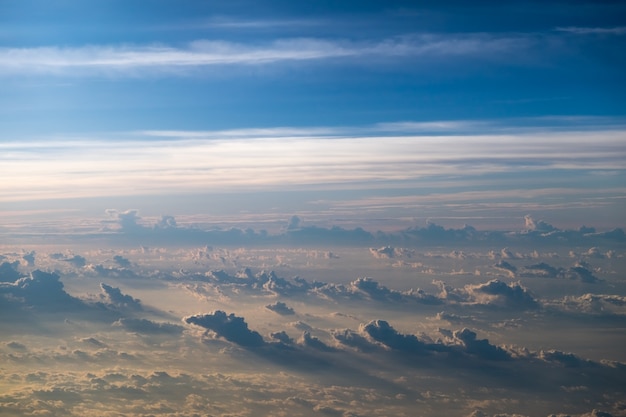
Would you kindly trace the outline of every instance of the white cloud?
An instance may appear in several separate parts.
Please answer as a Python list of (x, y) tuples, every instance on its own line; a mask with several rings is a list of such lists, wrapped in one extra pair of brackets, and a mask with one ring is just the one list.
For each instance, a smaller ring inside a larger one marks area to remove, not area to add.
[(381, 58), (461, 56), (488, 56), (526, 49), (533, 42), (530, 36), (515, 35), (497, 36), (477, 33), (458, 35), (420, 34), (367, 42), (358, 42), (309, 38), (298, 38), (280, 39), (264, 43), (241, 43), (219, 40), (198, 40), (181, 47), (160, 44), (138, 45), (92, 45), (72, 47), (48, 46), (44, 47), (0, 48), (0, 73), (79, 74), (85, 75), (139, 73), (135, 70), (170, 71), (212, 66), (235, 65), (263, 65), (283, 62), (314, 61), (350, 58), (372, 66), (374, 61), (361, 59), (372, 56)]
[[(340, 137), (321, 135), (314, 130), (311, 135), (281, 136), (279, 132), (269, 130), (268, 135), (216, 138), (216, 133), (209, 139), (200, 132), (188, 134), (192, 138), (152, 140), (150, 136), (120, 139), (114, 135), (109, 139), (4, 142), (0, 147), (0, 181), (4, 186), (0, 192), (0, 200), (11, 201), (67, 197), (102, 196), (261, 189), (283, 190), (290, 187), (358, 188), (361, 183), (371, 189), (377, 182), (420, 181), (439, 176), (457, 176), (456, 187), (469, 175), (497, 174), (509, 172), (556, 169), (621, 170), (626, 154), (623, 144), (626, 137), (624, 130), (531, 134), (453, 136), (380, 136), (373, 133)], [(530, 189), (528, 196), (538, 193)]]

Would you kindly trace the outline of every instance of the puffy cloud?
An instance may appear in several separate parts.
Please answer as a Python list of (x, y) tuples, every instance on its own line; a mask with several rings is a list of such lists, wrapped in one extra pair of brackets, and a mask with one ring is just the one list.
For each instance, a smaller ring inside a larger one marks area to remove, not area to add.
[(360, 333), (349, 329), (345, 329), (341, 330), (333, 330), (331, 333), (334, 339), (343, 345), (351, 347), (364, 352), (370, 352), (377, 349), (378, 345), (374, 344), (367, 338)]
[(538, 303), (526, 288), (522, 287), (520, 283), (512, 283), (508, 284), (499, 280), (492, 280), (482, 284), (465, 286), (465, 292), (469, 295), (471, 300), (479, 304), (491, 306), (525, 309), (533, 309), (539, 307)]
[(22, 256), (22, 259), (26, 261), (28, 266), (30, 267), (35, 265), (35, 255), (36, 255), (35, 251), (32, 251), (27, 253)]
[(290, 230), (295, 230), (299, 228), (300, 227), (301, 219), (297, 216), (295, 215), (291, 217), (287, 226), (287, 229)]
[(19, 261), (15, 261), (10, 263), (5, 261), (0, 264), (0, 282), (10, 282), (10, 283), (14, 282), (23, 276), (23, 275), (16, 270), (19, 264)]
[(247, 324), (242, 317), (237, 317), (232, 313), (227, 315), (224, 311), (216, 310), (215, 312), (202, 315), (194, 315), (185, 317), (183, 321), (189, 324), (193, 324), (205, 328), (214, 332), (220, 337), (244, 347), (256, 347), (263, 346), (265, 343), (262, 336), (258, 332), (250, 330)]
[(477, 339), (476, 333), (466, 328), (459, 331), (455, 331), (453, 335), (455, 339), (461, 342), (464, 347), (464, 351), (469, 354), (474, 355), (483, 359), (492, 360), (506, 360), (510, 359), (510, 355), (503, 349), (497, 346), (490, 344), (487, 339)]
[(540, 307), (538, 301), (532, 296), (530, 292), (519, 283), (512, 283), (508, 284), (502, 281), (496, 279), (484, 283), (467, 285), (462, 288), (454, 288), (440, 281), (432, 281), (435, 285), (439, 286), (440, 290), (439, 298), (448, 302), (472, 305), (479, 305), (492, 307), (518, 309), (532, 309)]
[(291, 315), (295, 314), (295, 312), (292, 307), (288, 307), (285, 303), (278, 301), (277, 302), (265, 306), (267, 309), (277, 313), (281, 315)]
[(579, 296), (567, 296), (560, 300), (553, 300), (549, 306), (575, 314), (590, 314), (603, 316), (608, 315), (626, 316), (626, 297), (624, 296), (609, 294), (593, 294), (589, 293)]
[(102, 297), (108, 303), (116, 307), (121, 308), (135, 310), (141, 310), (142, 306), (140, 300), (136, 299), (129, 295), (123, 294), (119, 288), (113, 287), (103, 283), (101, 283), (100, 286), (104, 294)]
[(524, 218), (526, 228), (530, 231), (536, 232), (547, 233), (552, 232), (558, 230), (558, 229), (542, 220), (535, 220), (531, 215), (526, 215)]
[(72, 256), (74, 257), (62, 259), (65, 261), (78, 268), (84, 267), (86, 264), (86, 260), (83, 256), (77, 255)]
[(114, 262), (118, 265), (123, 268), (128, 268), (132, 265), (131, 264), (130, 260), (127, 259), (120, 255), (115, 255), (113, 258)]
[(63, 283), (60, 280), (60, 276), (56, 274), (35, 270), (29, 276), (20, 278), (13, 283), (0, 282), (0, 297), (4, 298), (7, 306), (11, 304), (30, 308), (37, 310), (51, 312), (71, 311), (77, 308), (83, 308), (86, 306), (80, 300), (73, 297), (65, 292)]
[(281, 332), (274, 332), (270, 334), (270, 337), (274, 340), (276, 340), (286, 345), (292, 345), (294, 344), (294, 340), (284, 331), (279, 331)]
[(302, 336), (298, 341), (299, 344), (303, 346), (308, 347), (322, 351), (331, 352), (335, 351), (335, 349), (327, 345), (318, 338), (313, 336), (307, 331), (305, 331)]
[(513, 265), (506, 261), (501, 260), (503, 261), (501, 261), (494, 265), (494, 267), (504, 271), (512, 278), (514, 277), (517, 270), (517, 268)]
[(561, 279), (578, 280), (587, 283), (594, 283), (600, 281), (600, 278), (596, 277), (590, 269), (590, 265), (584, 262), (579, 262), (569, 268), (554, 267), (546, 263), (542, 262), (541, 263), (525, 266), (519, 274), (519, 276), (524, 277), (555, 278)]
[(392, 349), (411, 352), (424, 352), (426, 345), (413, 335), (405, 335), (398, 332), (386, 321), (382, 320), (374, 320), (359, 327), (359, 332), (368, 336), (368, 337), (377, 342)]
[(396, 255), (396, 249), (390, 246), (384, 246), (377, 249), (373, 248), (369, 249), (370, 253), (376, 258), (388, 258), (390, 259), (395, 257)]

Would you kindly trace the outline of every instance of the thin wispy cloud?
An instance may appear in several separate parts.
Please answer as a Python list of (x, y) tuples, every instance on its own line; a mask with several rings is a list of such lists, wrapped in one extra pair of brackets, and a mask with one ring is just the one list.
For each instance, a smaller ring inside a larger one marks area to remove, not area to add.
[[(382, 181), (420, 181), (437, 176), (491, 175), (498, 173), (554, 169), (620, 170), (626, 155), (623, 145), (625, 131), (605, 131), (504, 135), (425, 136), (413, 135), (379, 136), (374, 129), (369, 133), (343, 137), (322, 135), (314, 129), (307, 136), (302, 129), (277, 129), (241, 131), (239, 135), (219, 135), (200, 132), (147, 132), (146, 136), (121, 139), (2, 143), (0, 147), (3, 155), (0, 171), (0, 182), (5, 184), (0, 195), (5, 200), (29, 200), (53, 196), (64, 197), (222, 191), (236, 189), (282, 189), (286, 187), (351, 187), (365, 183), (369, 186)], [(154, 135), (163, 135), (159, 141), (147, 140)]]
[(580, 27), (570, 26), (568, 27), (559, 27), (555, 30), (562, 32), (565, 32), (574, 34), (585, 35), (626, 35), (626, 26), (610, 27)]
[(183, 46), (176, 46), (156, 44), (144, 45), (93, 45), (74, 47), (53, 46), (0, 49), (0, 73), (53, 73), (62, 74), (73, 70), (85, 73), (108, 71), (117, 72), (148, 68), (160, 70), (229, 65), (265, 65), (283, 62), (314, 61), (333, 59), (356, 59), (368, 57), (395, 58), (450, 56), (487, 56), (496, 53), (519, 51), (527, 47), (531, 39), (523, 36), (513, 36), (497, 37), (485, 34), (466, 34), (462, 36), (447, 36), (431, 34), (422, 34), (394, 38), (371, 42), (354, 42), (343, 40), (330, 40), (310, 38), (296, 38), (280, 39), (265, 43), (241, 43), (217, 40), (198, 40)]

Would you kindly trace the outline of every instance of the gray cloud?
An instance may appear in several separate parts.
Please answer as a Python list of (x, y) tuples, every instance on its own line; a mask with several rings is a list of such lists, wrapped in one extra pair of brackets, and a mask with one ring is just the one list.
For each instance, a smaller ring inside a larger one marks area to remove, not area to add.
[(127, 268), (131, 267), (131, 262), (127, 259), (120, 255), (115, 255), (113, 258), (114, 262), (118, 265), (123, 268)]
[(123, 294), (119, 288), (113, 287), (103, 283), (101, 283), (100, 286), (104, 294), (102, 297), (105, 301), (105, 302), (118, 308), (128, 309), (133, 310), (140, 310), (143, 308), (141, 304), (140, 300), (136, 299), (129, 295)]
[(12, 283), (16, 281), (23, 276), (17, 269), (19, 265), (19, 261), (15, 261), (10, 263), (5, 261), (0, 264), (0, 282), (7, 282)]
[(262, 346), (265, 344), (262, 336), (258, 333), (249, 329), (247, 324), (242, 317), (238, 317), (231, 313), (228, 316), (224, 311), (216, 310), (215, 312), (202, 315), (194, 315), (185, 317), (183, 321), (189, 324), (193, 324), (215, 332), (219, 336), (225, 339), (241, 346), (250, 348)]
[(510, 355), (503, 349), (497, 346), (491, 345), (487, 339), (476, 339), (476, 333), (466, 328), (460, 330), (453, 333), (454, 338), (463, 344), (465, 353), (471, 354), (483, 359), (492, 360), (506, 360), (510, 359)]
[(125, 318), (121, 318), (112, 324), (115, 326), (119, 326), (130, 332), (149, 334), (167, 334), (174, 335), (182, 333), (185, 327), (178, 325), (165, 322), (156, 322), (145, 319)]
[(295, 313), (296, 312), (292, 309), (294, 308), (288, 307), (285, 303), (278, 301), (276, 302), (265, 306), (268, 310), (272, 311), (281, 315), (294, 315)]

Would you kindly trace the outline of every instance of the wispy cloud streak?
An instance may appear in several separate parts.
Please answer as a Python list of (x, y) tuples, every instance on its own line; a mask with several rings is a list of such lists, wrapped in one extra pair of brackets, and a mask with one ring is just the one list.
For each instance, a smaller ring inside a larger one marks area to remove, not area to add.
[(61, 47), (55, 46), (0, 49), (0, 73), (52, 73), (63, 74), (69, 71), (88, 73), (106, 71), (121, 72), (137, 69), (151, 68), (160, 70), (229, 65), (264, 65), (282, 62), (307, 61), (316, 61), (332, 59), (355, 59), (374, 56), (388, 58), (438, 56), (487, 56), (496, 52), (518, 51), (527, 47), (531, 41), (529, 37), (519, 36), (497, 37), (484, 34), (469, 34), (461, 36), (422, 34), (369, 42), (354, 42), (342, 40), (327, 40), (311, 38), (280, 39), (265, 43), (241, 43), (213, 40), (199, 40), (182, 47), (163, 45), (95, 45), (75, 47)]
[(0, 200), (12, 201), (59, 197), (147, 194), (262, 189), (283, 189), (291, 187), (353, 187), (363, 183), (372, 188), (376, 182), (411, 181), (424, 181), (437, 176), (495, 175), (499, 173), (554, 169), (622, 170), (626, 154), (626, 133), (621, 130), (605, 131), (529, 134), (450, 136), (380, 136), (374, 127), (369, 133), (351, 137), (326, 136), (314, 129), (307, 135), (303, 129), (258, 130), (253, 137), (246, 131), (221, 137), (209, 132), (145, 132), (143, 136), (114, 140), (41, 141), (0, 143)]

